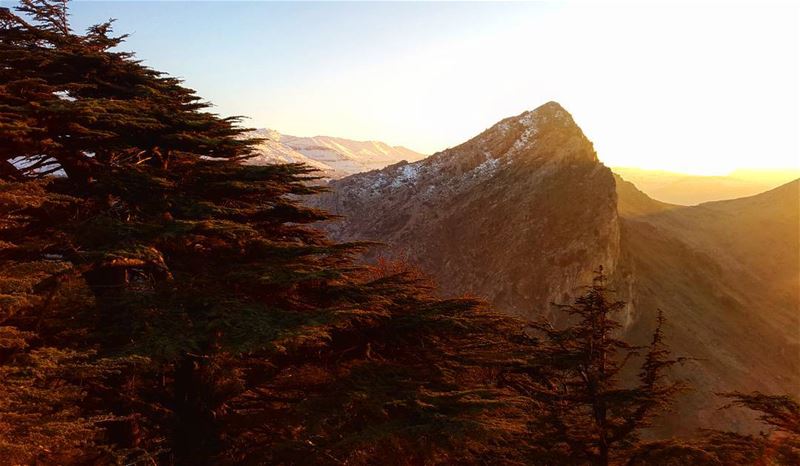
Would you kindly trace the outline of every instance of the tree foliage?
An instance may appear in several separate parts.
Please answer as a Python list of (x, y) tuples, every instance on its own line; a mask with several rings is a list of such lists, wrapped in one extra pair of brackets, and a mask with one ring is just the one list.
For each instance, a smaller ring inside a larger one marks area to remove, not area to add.
[(703, 431), (697, 437), (689, 439), (674, 439), (641, 444), (628, 463), (632, 466), (641, 466), (653, 464), (664, 464), (668, 465), (691, 464), (706, 466), (724, 466), (734, 464), (773, 465), (793, 465), (800, 464), (800, 405), (791, 397), (784, 395), (768, 395), (758, 392), (749, 393), (734, 392), (722, 394), (732, 402), (723, 409), (745, 408), (756, 414), (767, 430), (756, 435), (710, 430)]
[[(530, 396), (537, 412), (532, 418), (531, 424), (534, 461), (546, 464), (587, 464), (606, 465), (619, 462), (640, 442), (640, 434), (658, 414), (668, 407), (674, 396), (682, 387), (682, 383), (668, 380), (666, 371), (681, 360), (672, 358), (664, 340), (665, 317), (659, 311), (658, 324), (649, 347), (632, 346), (617, 336), (620, 325), (613, 315), (624, 308), (625, 302), (611, 300), (605, 284), (606, 279), (601, 267), (587, 292), (575, 300), (574, 304), (556, 306), (568, 315), (569, 323), (560, 329), (545, 321), (533, 323), (532, 330), (539, 340), (527, 364), (509, 378), (511, 383)], [(628, 362), (638, 355), (643, 355), (637, 384), (630, 386), (621, 382), (622, 372)]]

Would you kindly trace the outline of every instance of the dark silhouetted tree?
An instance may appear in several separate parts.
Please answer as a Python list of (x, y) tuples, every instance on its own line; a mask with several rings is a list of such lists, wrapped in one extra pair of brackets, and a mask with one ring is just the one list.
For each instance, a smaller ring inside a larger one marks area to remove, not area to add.
[(442, 463), (502, 460), (525, 425), (524, 400), (496, 381), (509, 356), (528, 352), (516, 321), (489, 312), (473, 299), (437, 300), (417, 278), (404, 272), (373, 276), (352, 261), (362, 244), (333, 244), (309, 224), (329, 218), (325, 213), (304, 206), (298, 197), (316, 193), (309, 169), (301, 165), (247, 166), (239, 163), (250, 155), (252, 143), (236, 118), (222, 118), (206, 111), (209, 106), (177, 80), (139, 64), (130, 53), (117, 51), (125, 36), (111, 36), (111, 22), (97, 25), (80, 35), (70, 29), (65, 1), (22, 0), (16, 13), (0, 9), (0, 208), (4, 214), (0, 231), (0, 330), (0, 371), (11, 383), (0, 385), (0, 448), (27, 462), (58, 464), (101, 462), (201, 465), (206, 464)]
[[(620, 325), (613, 315), (624, 308), (624, 302), (611, 300), (605, 284), (606, 279), (601, 267), (587, 292), (570, 305), (558, 305), (560, 309), (568, 314), (570, 323), (559, 329), (546, 322), (535, 323), (532, 330), (541, 338), (525, 369), (509, 376), (513, 384), (535, 401), (537, 412), (531, 424), (533, 461), (549, 464), (585, 464), (608, 465), (628, 455), (640, 440), (640, 434), (655, 416), (667, 408), (673, 397), (681, 388), (681, 383), (667, 381), (666, 371), (680, 360), (672, 358), (664, 341), (663, 326), (666, 320), (659, 311), (658, 324), (649, 346), (639, 347), (633, 346), (617, 337)], [(622, 370), (631, 359), (640, 354), (643, 360), (638, 377), (638, 384), (627, 388), (620, 380)]]

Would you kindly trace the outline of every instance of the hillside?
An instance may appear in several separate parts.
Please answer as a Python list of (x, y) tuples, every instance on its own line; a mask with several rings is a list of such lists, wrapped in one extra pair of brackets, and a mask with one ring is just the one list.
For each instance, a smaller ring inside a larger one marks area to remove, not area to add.
[[(698, 358), (679, 371), (680, 376), (688, 379), (695, 389), (684, 398), (674, 422), (696, 426), (710, 425), (748, 427), (747, 422), (728, 411), (716, 411), (721, 404), (713, 393), (732, 390), (759, 390), (769, 393), (800, 393), (800, 249), (799, 226), (800, 182), (796, 181), (757, 196), (680, 208), (661, 204), (662, 208), (642, 215), (620, 208), (623, 260), (632, 278), (630, 298), (639, 316), (629, 331), (634, 338), (644, 342), (653, 323), (651, 309), (662, 308), (670, 318), (670, 341), (683, 355)], [(619, 188), (620, 206), (630, 204), (633, 191)]]

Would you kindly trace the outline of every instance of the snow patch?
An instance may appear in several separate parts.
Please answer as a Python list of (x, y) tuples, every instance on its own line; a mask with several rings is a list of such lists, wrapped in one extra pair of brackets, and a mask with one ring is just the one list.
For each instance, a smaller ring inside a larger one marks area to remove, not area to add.
[(405, 184), (413, 184), (417, 178), (419, 174), (419, 166), (416, 164), (408, 164), (400, 167), (400, 172), (391, 183), (391, 186), (395, 188)]
[(478, 165), (473, 171), (473, 176), (480, 176), (492, 174), (497, 169), (500, 164), (500, 159), (491, 158)]
[(514, 143), (511, 150), (509, 152), (513, 154), (519, 152), (523, 149), (531, 144), (532, 140), (537, 133), (538, 129), (536, 124), (537, 122), (533, 115), (533, 112), (528, 112), (521, 117), (518, 121), (525, 129)]
[(61, 100), (72, 102), (78, 100), (74, 97), (70, 95), (69, 91), (65, 90), (61, 91), (57, 91), (52, 93)]

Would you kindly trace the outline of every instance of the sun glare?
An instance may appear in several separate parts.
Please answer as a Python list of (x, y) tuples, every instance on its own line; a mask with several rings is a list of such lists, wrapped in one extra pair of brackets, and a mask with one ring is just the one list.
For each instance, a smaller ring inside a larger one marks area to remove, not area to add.
[[(327, 70), (317, 70), (297, 89), (258, 111), (256, 120), (265, 124), (283, 124), (285, 131), (311, 135), (322, 133), (391, 141), (429, 154), (460, 143), (498, 119), (525, 111), (552, 99), (562, 103), (596, 144), (601, 159), (609, 165), (625, 165), (705, 175), (723, 175), (741, 167), (799, 168), (797, 138), (797, 32), (782, 10), (682, 8), (585, 7), (528, 11), (495, 24), (481, 24), (458, 31), (422, 47), (411, 47), (380, 59)], [(291, 104), (294, 108), (287, 119), (280, 109)], [(710, 35), (708, 25), (714, 23), (715, 31)]]

